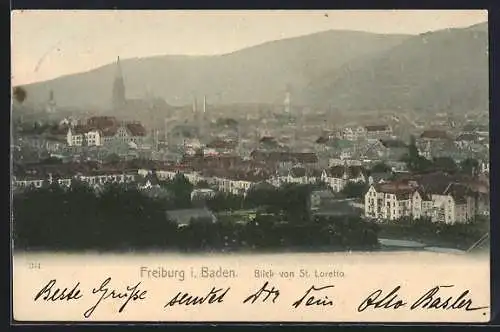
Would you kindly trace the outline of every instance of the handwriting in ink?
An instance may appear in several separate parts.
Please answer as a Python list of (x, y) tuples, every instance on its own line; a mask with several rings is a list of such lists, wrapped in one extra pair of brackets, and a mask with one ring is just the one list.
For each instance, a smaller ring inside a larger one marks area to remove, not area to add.
[(292, 304), (293, 307), (298, 308), (306, 298), (307, 296), (307, 299), (304, 305), (307, 306), (314, 306), (312, 305), (321, 306), (331, 306), (333, 305), (333, 301), (328, 298), (329, 297), (325, 295), (324, 294), (322, 298), (316, 298), (313, 294), (317, 292), (319, 292), (325, 289), (332, 288), (335, 286), (333, 285), (329, 285), (317, 288), (315, 286), (311, 286), (301, 298)]
[(455, 300), (452, 296), (446, 297), (442, 297), (438, 294), (441, 288), (451, 288), (455, 285), (442, 285), (440, 286), (436, 286), (428, 291), (412, 304), (410, 308), (412, 310), (419, 308), (426, 309), (443, 309), (447, 310), (452, 309), (462, 309), (462, 308), (466, 311), (473, 311), (487, 308), (487, 306), (483, 306), (473, 307), (471, 299), (467, 297), (470, 291), (468, 290), (463, 291)]
[(164, 305), (164, 309), (169, 306), (180, 305), (200, 305), (205, 303), (209, 304), (218, 303), (222, 303), (226, 295), (230, 289), (228, 286), (225, 290), (221, 288), (217, 289), (214, 286), (208, 293), (207, 295), (203, 296), (193, 296), (186, 292), (184, 293), (180, 292), (175, 295), (168, 303)]
[(365, 310), (370, 307), (372, 307), (375, 309), (397, 309), (406, 305), (407, 303), (397, 297), (399, 296), (398, 292), (401, 288), (401, 286), (397, 286), (390, 292), (387, 295), (383, 296), (383, 290), (379, 289), (372, 293), (358, 306), (357, 311), (361, 312)]
[(252, 304), (256, 302), (264, 293), (265, 297), (261, 298), (262, 302), (266, 302), (268, 298), (272, 295), (274, 295), (273, 299), (272, 297), (272, 301), (274, 304), (280, 294), (280, 291), (276, 288), (273, 285), (271, 289), (268, 289), (269, 282), (267, 280), (262, 287), (255, 293), (246, 298), (243, 302), (244, 303), (250, 302)]
[(94, 288), (92, 291), (93, 294), (100, 294), (100, 297), (98, 301), (83, 314), (87, 319), (91, 316), (101, 301), (105, 300), (109, 298), (114, 299), (126, 299), (120, 307), (118, 312), (121, 313), (125, 308), (130, 301), (137, 301), (146, 299), (147, 290), (141, 291), (139, 287), (142, 282), (139, 282), (133, 286), (127, 286), (125, 291), (121, 292), (107, 287), (111, 280), (109, 276), (98, 288)]
[(55, 288), (56, 283), (56, 279), (52, 279), (40, 290), (34, 298), (35, 303), (40, 297), (45, 301), (64, 301), (76, 300), (80, 299), (83, 295), (79, 288), (80, 282), (77, 282), (69, 292), (67, 287), (62, 289), (58, 288)]

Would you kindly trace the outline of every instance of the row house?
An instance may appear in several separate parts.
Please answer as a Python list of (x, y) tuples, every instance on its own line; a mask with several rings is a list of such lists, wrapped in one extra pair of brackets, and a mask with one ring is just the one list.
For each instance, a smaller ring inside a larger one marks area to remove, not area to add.
[(329, 167), (338, 166), (342, 166), (347, 164), (347, 166), (361, 166), (363, 165), (363, 161), (356, 159), (348, 159), (334, 158), (330, 158), (328, 164)]
[(297, 165), (290, 169), (287, 175), (282, 180), (280, 183), (286, 182), (284, 183), (305, 184), (313, 184), (318, 182), (321, 178), (321, 171), (312, 169), (308, 169), (300, 165)]
[(465, 134), (476, 134), (482, 137), (489, 137), (489, 126), (487, 125), (479, 125), (468, 123), (470, 124), (466, 124), (461, 131)]
[(15, 178), (14, 182), (15, 188), (26, 188), (31, 187), (38, 188), (42, 188), (44, 184), (53, 184), (54, 182), (63, 187), (70, 187), (73, 180), (78, 180), (87, 184), (90, 186), (95, 186), (113, 183), (133, 183), (136, 179), (136, 175), (132, 173), (112, 173), (110, 174), (82, 174), (70, 176), (66, 176), (59, 178), (54, 178), (50, 173), (45, 177), (27, 177)]
[(430, 129), (432, 130), (426, 130), (422, 132), (419, 138), (422, 140), (430, 141), (449, 140), (451, 139), (449, 135), (446, 131), (442, 130), (434, 129)]
[(178, 174), (182, 174), (191, 183), (195, 185), (200, 182), (203, 178), (200, 172), (194, 170), (190, 167), (188, 167), (181, 165), (166, 165), (158, 167), (153, 170), (142, 168), (137, 171), (138, 175), (143, 177), (147, 177), (148, 175), (153, 174), (160, 180), (166, 181), (170, 181), (174, 179)]
[(364, 139), (366, 136), (366, 128), (362, 126), (357, 126), (359, 127), (348, 127), (344, 128), (341, 130), (341, 134), (340, 136), (345, 140), (351, 141), (355, 141), (359, 139)]
[(314, 168), (318, 167), (319, 160), (316, 153), (310, 152), (293, 152), (271, 151), (253, 150), (250, 156), (253, 161), (260, 162), (264, 163), (268, 165), (273, 165), (279, 168), (283, 168), (288, 169), (292, 168), (294, 165), (299, 164), (309, 168)]
[(269, 179), (269, 175), (267, 172), (260, 170), (248, 171), (240, 170), (234, 171), (219, 171), (214, 174), (210, 177), (205, 177), (205, 180), (222, 192), (230, 193), (236, 195), (245, 195), (248, 191), (251, 188), (258, 183), (260, 183)]
[(49, 185), (55, 182), (59, 185), (63, 187), (70, 187), (72, 179), (70, 178), (51, 179), (47, 178), (31, 177), (23, 177), (19, 178), (15, 176), (13, 180), (14, 189), (37, 188), (37, 189), (41, 188), (45, 185)]
[(432, 192), (431, 196), (433, 203), (432, 219), (436, 222), (443, 222), (449, 224), (460, 223), (464, 223), (472, 219), (476, 216), (477, 212), (476, 197), (466, 186), (458, 183), (450, 183), (443, 192)]
[(455, 138), (455, 144), (458, 148), (463, 149), (468, 149), (472, 147), (472, 146), (480, 141), (479, 136), (478, 134), (474, 133), (462, 133)]
[(208, 156), (212, 156), (225, 155), (233, 153), (236, 149), (238, 144), (237, 145), (237, 141), (231, 140), (220, 139), (216, 139), (205, 146), (203, 150), (203, 155)]
[(113, 183), (121, 184), (128, 183), (134, 183), (137, 179), (137, 175), (131, 172), (125, 173), (112, 172), (112, 173), (88, 174), (84, 174), (75, 176), (75, 178), (91, 186), (99, 185), (103, 185)]
[(42, 136), (25, 136), (18, 138), (16, 143), (22, 148), (30, 148), (43, 151), (52, 152), (59, 152), (63, 150), (66, 145), (66, 139), (59, 136), (51, 135), (46, 135)]
[(127, 144), (132, 143), (138, 146), (145, 144), (146, 131), (142, 124), (135, 122), (118, 125), (114, 124), (111, 126), (104, 126), (94, 121), (90, 121), (85, 125), (80, 125), (73, 127), (69, 127), (66, 136), (66, 141), (69, 146), (98, 146), (107, 145), (115, 143), (122, 143)]
[(387, 125), (388, 124), (384, 124), (382, 125), (368, 125), (363, 128), (365, 128), (366, 136), (367, 139), (379, 139), (391, 137), (393, 132), (391, 126)]
[(334, 192), (338, 192), (342, 191), (345, 186), (350, 182), (355, 183), (363, 183), (367, 181), (366, 175), (363, 168), (358, 166), (346, 166), (334, 166), (327, 169), (323, 170), (321, 176), (321, 180), (327, 184)]
[(77, 126), (72, 128), (68, 128), (67, 137), (67, 142), (68, 146), (101, 146), (102, 144), (101, 138), (102, 138), (100, 130), (90, 128), (85, 126)]

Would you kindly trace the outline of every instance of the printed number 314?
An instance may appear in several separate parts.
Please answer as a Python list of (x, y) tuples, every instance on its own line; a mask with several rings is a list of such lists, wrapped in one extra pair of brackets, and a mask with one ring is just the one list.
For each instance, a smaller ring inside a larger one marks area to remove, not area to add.
[(40, 269), (41, 267), (40, 263), (38, 262), (32, 262), (28, 263), (28, 268), (31, 269)]

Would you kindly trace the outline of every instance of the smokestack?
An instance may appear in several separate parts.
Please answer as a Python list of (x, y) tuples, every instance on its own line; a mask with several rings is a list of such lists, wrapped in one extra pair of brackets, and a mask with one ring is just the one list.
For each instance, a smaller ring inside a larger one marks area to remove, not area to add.
[(197, 112), (197, 100), (195, 96), (193, 100), (192, 110), (195, 115)]
[(284, 102), (285, 110), (286, 113), (290, 114), (290, 104), (291, 100), (290, 102), (291, 97), (290, 96), (290, 92), (287, 91), (286, 93)]

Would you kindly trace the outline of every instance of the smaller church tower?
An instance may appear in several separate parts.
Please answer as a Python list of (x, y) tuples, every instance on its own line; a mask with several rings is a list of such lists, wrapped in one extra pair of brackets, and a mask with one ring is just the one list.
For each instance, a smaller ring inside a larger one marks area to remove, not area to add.
[(50, 90), (48, 104), (47, 102), (46, 109), (47, 113), (55, 113), (56, 111), (57, 106), (56, 103), (54, 96), (54, 94), (53, 90)]

